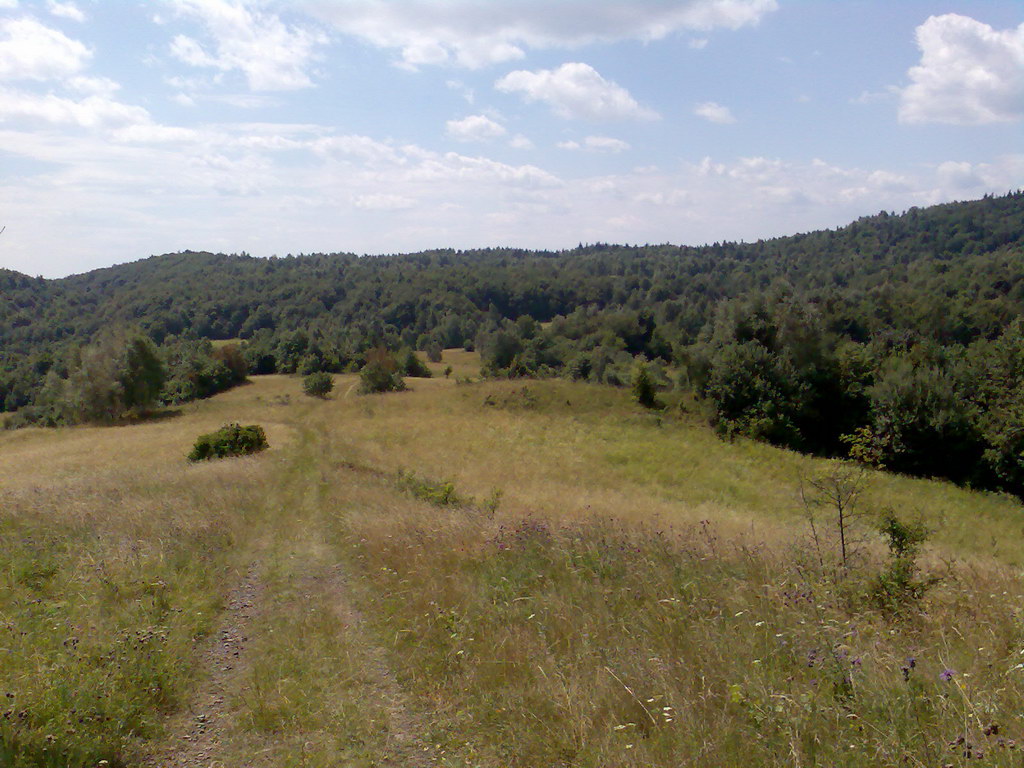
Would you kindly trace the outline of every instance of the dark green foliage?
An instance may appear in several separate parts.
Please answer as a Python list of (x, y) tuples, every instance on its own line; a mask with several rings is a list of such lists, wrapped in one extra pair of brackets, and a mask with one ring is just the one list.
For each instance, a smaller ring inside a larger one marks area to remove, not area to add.
[(65, 377), (59, 375), (56, 368), (50, 369), (34, 406), (26, 408), (7, 424), (12, 428), (33, 424), (44, 426), (87, 423), (110, 423), (128, 417), (142, 416), (158, 404), (166, 376), (166, 367), (149, 339), (131, 337), (126, 340), (114, 333), (76, 352)]
[(365, 365), (360, 372), (360, 382), (358, 390), (359, 394), (370, 394), (403, 391), (407, 388), (398, 369), (398, 364), (393, 355), (386, 348), (376, 348), (368, 352)]
[(874, 447), (894, 469), (1024, 493), (1024, 435), (1021, 431), (1021, 373), (1010, 327), (1024, 312), (1024, 193), (1014, 194), (863, 218), (843, 228), (751, 243), (718, 243), (701, 247), (588, 245), (556, 253), (513, 249), (445, 250), (376, 258), (340, 254), (264, 259), (187, 251), (49, 282), (0, 269), (0, 408), (55, 418), (53, 376), (66, 380), (101, 329), (136, 326), (160, 348), (170, 377), (161, 399), (169, 403), (204, 396), (238, 381), (234, 366), (204, 350), (181, 348), (213, 339), (244, 338), (240, 351), (252, 374), (358, 371), (371, 349), (458, 347), (480, 350), (486, 375), (508, 377), (561, 376), (627, 387), (637, 358), (686, 367), (686, 378), (724, 433), (745, 434), (819, 454), (843, 456), (850, 447), (842, 438), (869, 429)]
[(218, 458), (249, 455), (266, 449), (268, 445), (264, 431), (260, 425), (241, 426), (235, 422), (224, 426), (215, 432), (202, 435), (198, 438), (188, 456), (188, 460), (193, 462)]
[(135, 338), (129, 341), (126, 347), (121, 371), (118, 380), (121, 388), (123, 407), (128, 410), (143, 410), (150, 407), (156, 403), (162, 390), (166, 376), (165, 367), (149, 339)]
[(248, 364), (240, 348), (235, 345), (227, 345), (216, 349), (209, 340), (172, 338), (166, 339), (163, 351), (169, 372), (168, 380), (162, 394), (162, 400), (169, 404), (176, 404), (209, 397), (247, 381)]
[(889, 562), (876, 579), (873, 590), (873, 595), (882, 608), (898, 609), (909, 601), (920, 597), (932, 582), (917, 578), (918, 568), (917, 559), (921, 546), (928, 538), (929, 531), (923, 523), (908, 523), (899, 519), (891, 510), (887, 510), (882, 517), (879, 530), (887, 542), (890, 554)]
[[(428, 361), (434, 363), (440, 363), (442, 360), (442, 349), (441, 345), (435, 342), (432, 342), (427, 345), (425, 349)], [(411, 373), (407, 375), (416, 375)]]
[(715, 406), (715, 422), (722, 431), (770, 441), (777, 444), (794, 446), (800, 442), (800, 435), (795, 422), (803, 402), (804, 390), (787, 360), (774, 355), (762, 345), (751, 341), (743, 343), (733, 343), (719, 348), (710, 362), (707, 380), (700, 393)]
[(516, 360), (517, 356), (523, 351), (523, 345), (521, 339), (512, 331), (499, 330), (487, 336), (484, 341), (479, 347), (483, 368), (494, 374), (508, 370)]
[(334, 382), (333, 378), (329, 373), (323, 372), (315, 372), (308, 375), (303, 378), (303, 390), (306, 395), (322, 398), (324, 398), (334, 389)]
[(878, 371), (875, 384), (870, 388), (872, 430), (882, 449), (881, 463), (891, 470), (920, 475), (936, 474), (960, 481), (968, 480), (977, 473), (984, 446), (978, 427), (978, 416), (972, 399), (966, 396), (971, 389), (960, 355), (940, 350), (918, 347), (911, 354), (898, 353), (885, 360)]
[(638, 361), (634, 369), (632, 383), (632, 394), (637, 403), (647, 409), (657, 409), (663, 407), (656, 395), (656, 388), (649, 372), (647, 365), (644, 361)]
[(431, 372), (411, 348), (406, 348), (399, 352), (397, 362), (401, 375), (417, 378), (432, 378)]

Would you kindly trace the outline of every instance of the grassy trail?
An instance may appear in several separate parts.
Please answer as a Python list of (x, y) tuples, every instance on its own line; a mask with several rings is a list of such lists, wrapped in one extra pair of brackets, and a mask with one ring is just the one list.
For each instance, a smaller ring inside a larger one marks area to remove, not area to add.
[[(295, 379), (268, 376), (155, 425), (0, 434), (0, 730), (0, 767), (93, 768), (103, 759), (113, 768), (420, 766), (491, 768), (717, 765), (974, 765), (1019, 766), (1024, 733), (1024, 629), (1019, 506), (1009, 500), (905, 478), (876, 475), (866, 499), (924, 519), (937, 527), (926, 574), (939, 580), (920, 597), (885, 606), (874, 597), (886, 554), (877, 547), (857, 572), (843, 579), (817, 566), (800, 516), (790, 507), (793, 474), (821, 463), (762, 445), (722, 443), (698, 424), (638, 412), (620, 392), (559, 382), (495, 382), (467, 387), (436, 378), (395, 396), (345, 397), (346, 377), (330, 401), (300, 397)], [(272, 449), (256, 457), (189, 466), (182, 457), (195, 436), (229, 421), (264, 424)]]
[[(309, 413), (311, 405), (301, 403), (293, 411), (296, 441), (290, 446), (265, 505), (255, 537), (254, 566), (241, 586), (259, 602), (241, 624), (230, 613), (212, 648), (203, 658), (205, 682), (200, 685), (197, 700), (203, 703), (196, 713), (188, 712), (190, 727), (184, 734), (171, 729), (171, 738), (156, 753), (176, 756), (163, 764), (183, 768), (202, 765), (303, 766), (363, 765), (368, 766), (430, 766), (430, 748), (423, 743), (420, 724), (388, 666), (384, 652), (373, 642), (353, 601), (339, 536), (345, 520), (330, 497), (335, 488), (326, 430)], [(225, 656), (223, 636), (245, 638)]]

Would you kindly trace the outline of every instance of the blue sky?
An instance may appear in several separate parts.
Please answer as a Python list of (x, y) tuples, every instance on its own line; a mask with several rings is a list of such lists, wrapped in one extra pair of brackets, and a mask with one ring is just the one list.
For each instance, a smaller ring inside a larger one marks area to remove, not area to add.
[(0, 266), (50, 278), (182, 249), (285, 255), (304, 252), (394, 253), (444, 247), (512, 246), (555, 249), (587, 242), (700, 244), (722, 240), (749, 240), (845, 224), (860, 216), (1024, 187), (1024, 8), (1018, 0), (975, 2), (792, 0), (159, 0), (0, 0), (0, 227)]

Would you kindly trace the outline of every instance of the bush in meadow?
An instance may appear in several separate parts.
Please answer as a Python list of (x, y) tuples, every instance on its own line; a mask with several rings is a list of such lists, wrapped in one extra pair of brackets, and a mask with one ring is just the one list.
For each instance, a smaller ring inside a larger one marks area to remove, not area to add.
[(303, 378), (303, 390), (305, 394), (314, 397), (324, 398), (334, 389), (334, 382), (332, 377), (328, 372), (319, 371), (309, 374)]
[(264, 450), (269, 446), (264, 431), (260, 425), (241, 426), (235, 422), (224, 426), (215, 432), (202, 435), (197, 439), (188, 457), (189, 461), (195, 462), (209, 459), (248, 455)]

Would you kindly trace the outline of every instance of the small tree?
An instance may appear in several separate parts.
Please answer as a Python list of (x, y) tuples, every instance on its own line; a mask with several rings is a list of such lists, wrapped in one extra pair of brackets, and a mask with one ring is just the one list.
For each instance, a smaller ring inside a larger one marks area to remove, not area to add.
[(366, 363), (360, 373), (360, 384), (358, 390), (359, 394), (368, 394), (398, 391), (403, 391), (407, 388), (398, 370), (397, 362), (391, 353), (384, 347), (379, 347), (367, 352)]
[(303, 382), (303, 390), (306, 395), (320, 398), (324, 398), (334, 389), (334, 382), (332, 376), (328, 373), (320, 371), (312, 373), (304, 377)]
[(898, 609), (902, 603), (920, 597), (935, 580), (922, 580), (917, 578), (918, 567), (917, 559), (921, 546), (927, 539), (930, 532), (922, 522), (907, 522), (898, 518), (892, 510), (886, 510), (883, 514), (878, 530), (886, 540), (890, 554), (890, 561), (877, 577), (874, 594), (883, 607)]
[(436, 342), (432, 342), (427, 345), (425, 349), (428, 361), (435, 363), (440, 363), (442, 360), (442, 349), (440, 344)]
[(633, 372), (632, 391), (634, 399), (642, 406), (649, 409), (655, 409), (663, 407), (656, 395), (656, 389), (647, 366), (643, 360), (637, 362)]
[(855, 550), (854, 525), (862, 513), (857, 504), (866, 485), (866, 472), (863, 467), (847, 462), (833, 461), (827, 470), (809, 478), (801, 478), (799, 489), (801, 502), (809, 522), (820, 562), (824, 564), (822, 536), (817, 524), (817, 510), (824, 509), (831, 517), (838, 543), (840, 561), (844, 570), (848, 568)]
[(431, 378), (431, 372), (411, 348), (406, 348), (399, 353), (398, 362), (399, 374), (406, 376), (420, 378)]

